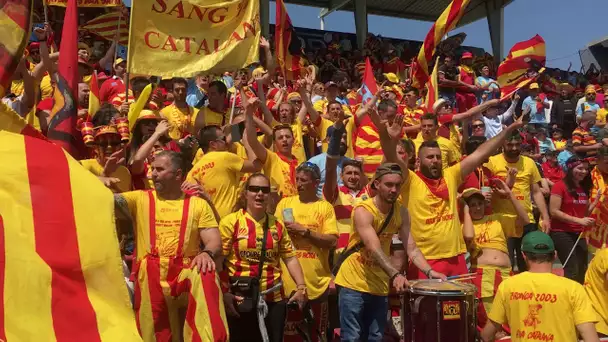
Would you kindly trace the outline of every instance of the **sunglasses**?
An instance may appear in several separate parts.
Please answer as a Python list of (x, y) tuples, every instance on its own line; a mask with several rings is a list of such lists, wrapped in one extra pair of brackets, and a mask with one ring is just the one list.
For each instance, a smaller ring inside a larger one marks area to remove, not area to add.
[(482, 128), (485, 127), (485, 124), (475, 124), (477, 125), (472, 125), (473, 130), (474, 129), (478, 128)]
[(96, 145), (101, 147), (116, 146), (120, 145), (121, 143), (121, 141), (108, 141), (104, 142), (97, 142)]
[(271, 189), (270, 186), (253, 186), (251, 185), (247, 188), (249, 192), (255, 193), (259, 193), (260, 191), (264, 194), (266, 194), (270, 193)]

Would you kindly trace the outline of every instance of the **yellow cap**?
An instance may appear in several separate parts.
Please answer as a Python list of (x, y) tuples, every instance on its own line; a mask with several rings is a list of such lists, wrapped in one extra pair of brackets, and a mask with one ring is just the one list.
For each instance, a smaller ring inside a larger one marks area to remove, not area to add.
[(383, 74), (387, 80), (393, 83), (399, 83), (399, 78), (396, 74), (392, 73), (385, 73)]
[(538, 83), (531, 83), (529, 87), (529, 89), (539, 89), (539, 87)]

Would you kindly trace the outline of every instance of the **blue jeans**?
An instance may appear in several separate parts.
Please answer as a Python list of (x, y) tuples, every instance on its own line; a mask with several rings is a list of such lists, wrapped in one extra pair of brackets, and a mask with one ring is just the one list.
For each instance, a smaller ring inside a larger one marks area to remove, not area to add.
[(382, 341), (387, 320), (388, 304), (388, 297), (369, 294), (342, 287), (339, 293), (340, 328), (341, 341), (346, 342)]

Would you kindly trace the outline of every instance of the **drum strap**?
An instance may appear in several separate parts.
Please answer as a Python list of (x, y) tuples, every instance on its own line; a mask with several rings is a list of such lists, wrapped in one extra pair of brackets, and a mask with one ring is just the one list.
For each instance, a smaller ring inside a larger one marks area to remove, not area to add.
[[(332, 275), (336, 276), (340, 268), (343, 263), (349, 256), (358, 251), (363, 247), (364, 247), (364, 243), (361, 241), (349, 249), (345, 249), (338, 257), (333, 266), (332, 271)], [(382, 224), (379, 231), (376, 233), (379, 237), (388, 226), (392, 218), (394, 211), (394, 204), (390, 209), (388, 214)]]

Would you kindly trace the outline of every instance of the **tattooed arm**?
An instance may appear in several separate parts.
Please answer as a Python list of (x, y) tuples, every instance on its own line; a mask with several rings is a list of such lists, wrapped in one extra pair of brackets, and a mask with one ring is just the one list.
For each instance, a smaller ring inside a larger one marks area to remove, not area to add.
[(365, 248), (388, 276), (392, 278), (400, 272), (392, 265), (389, 257), (383, 252), (381, 244), (376, 231), (373, 226), (373, 215), (367, 210), (361, 207), (355, 208), (354, 221), (354, 225), (356, 230), (361, 238)]
[(408, 210), (404, 207), (401, 207), (402, 224), (400, 230), (400, 237), (403, 242), (411, 262), (430, 279), (439, 279), (446, 280), (446, 276), (433, 270), (420, 250), (417, 246), (411, 234), (410, 227), (410, 218)]
[(132, 219), (126, 199), (120, 194), (114, 194), (115, 212), (116, 218), (121, 219), (126, 219), (130, 220)]

